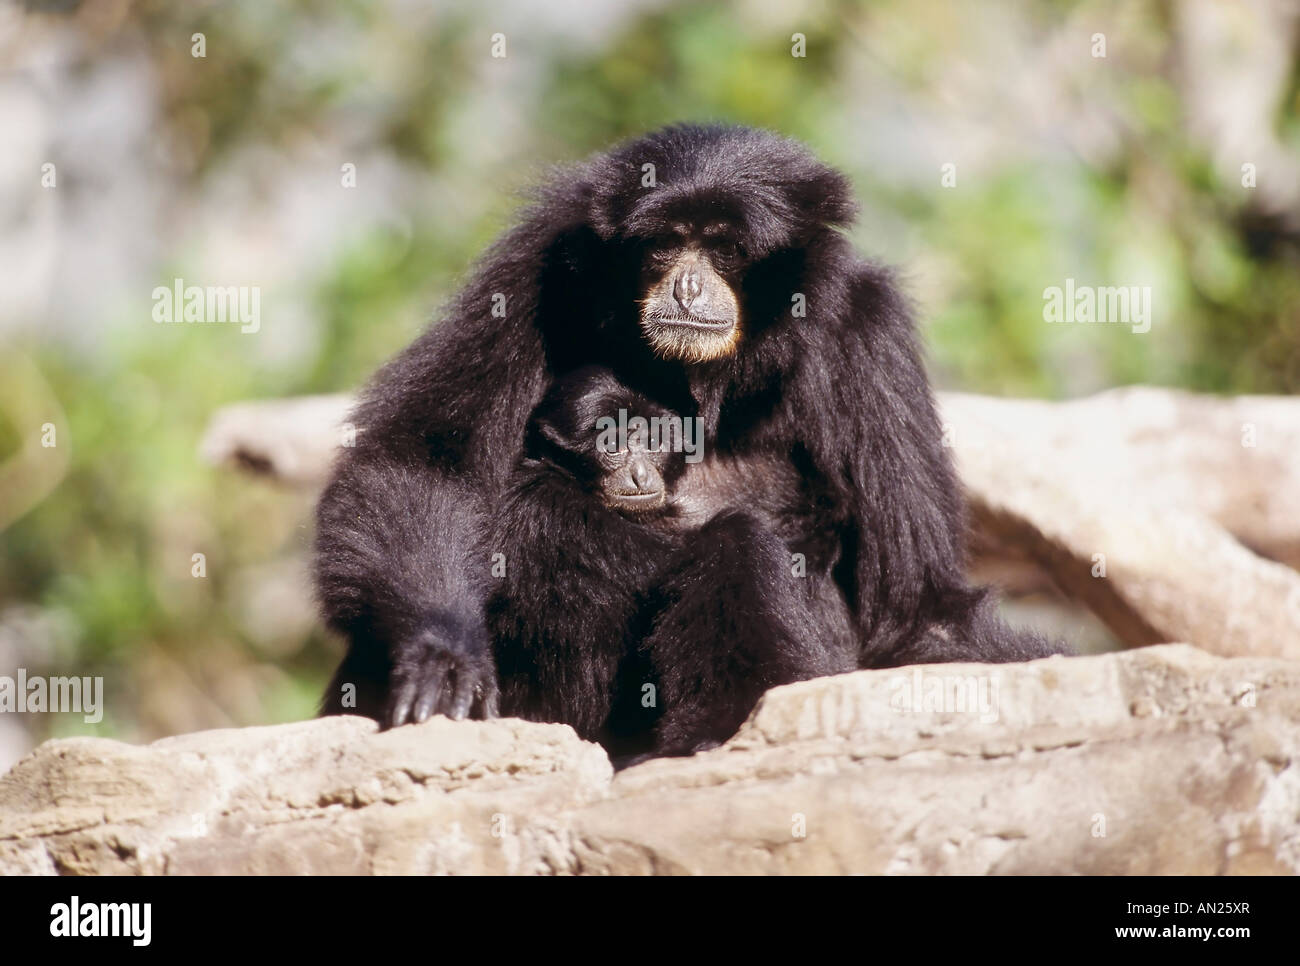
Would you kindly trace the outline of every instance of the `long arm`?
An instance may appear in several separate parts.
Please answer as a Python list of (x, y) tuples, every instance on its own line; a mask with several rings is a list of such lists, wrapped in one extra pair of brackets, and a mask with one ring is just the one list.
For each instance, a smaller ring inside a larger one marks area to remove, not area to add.
[[(559, 227), (533, 220), (505, 236), (441, 321), (379, 372), (352, 418), (359, 433), (355, 447), (345, 450), (317, 509), (316, 585), (328, 624), (347, 638), (349, 651), (325, 699), (325, 711), (361, 713), (395, 725), (435, 714), (491, 716), (495, 711), (496, 679), (483, 615), (489, 562), (481, 545), (493, 505), (522, 446), (524, 421), (542, 392), (545, 362), (537, 318), (539, 281), (546, 249)], [(505, 318), (492, 314), (503, 296)]]
[(962, 553), (963, 513), (958, 482), (941, 438), (941, 429), (910, 313), (886, 271), (860, 263), (854, 267), (837, 323), (818, 327), (825, 344), (808, 353), (796, 379), (795, 404), (818, 415), (819, 432), (808, 434), (814, 459), (835, 491), (845, 538), (837, 574), (855, 617), (864, 665), (910, 641), (944, 608), (972, 606), (979, 595), (965, 588)]
[(959, 482), (943, 437), (910, 311), (885, 271), (861, 265), (850, 289), (850, 311), (839, 333), (840, 357), (819, 387), (833, 402), (819, 460), (841, 485), (847, 533), (842, 573), (858, 627), (861, 666), (952, 661), (1015, 661), (1064, 652), (1064, 646), (1003, 624), (987, 591), (967, 584), (964, 562), (965, 513)]

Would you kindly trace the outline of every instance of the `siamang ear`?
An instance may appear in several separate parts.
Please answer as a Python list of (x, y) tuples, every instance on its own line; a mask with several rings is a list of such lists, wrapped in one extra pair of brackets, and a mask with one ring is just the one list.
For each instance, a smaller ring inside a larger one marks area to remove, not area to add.
[(846, 227), (852, 223), (858, 210), (849, 180), (841, 172), (818, 164), (808, 177), (797, 180), (790, 187), (788, 194), (792, 205), (799, 214), (804, 234), (809, 236), (824, 227)]
[(609, 241), (629, 211), (635, 194), (624, 187), (626, 179), (634, 176), (630, 165), (617, 163), (606, 156), (587, 161), (554, 165), (528, 191), (528, 222), (537, 233), (548, 234), (557, 239), (563, 239), (582, 228), (593, 229), (600, 241)]
[(592, 182), (586, 169), (577, 165), (562, 165), (553, 168), (549, 177), (532, 188), (526, 196), (528, 203), (522, 225), (534, 242), (537, 250), (550, 250), (571, 245), (572, 239), (586, 232), (589, 236), (592, 223), (591, 213), (596, 203), (596, 187)]
[(566, 452), (573, 450), (572, 441), (568, 433), (549, 418), (543, 418), (535, 421), (536, 432), (539, 438), (550, 447)]
[(638, 198), (639, 172), (630, 165), (607, 166), (600, 171), (593, 167), (589, 174), (592, 180), (589, 184), (588, 205), (588, 223), (602, 241), (607, 242), (618, 234), (626, 223)]
[(589, 467), (590, 455), (575, 448), (575, 438), (549, 417), (533, 419), (527, 426), (525, 452), (529, 457), (545, 461), (579, 479), (586, 479), (591, 473)]

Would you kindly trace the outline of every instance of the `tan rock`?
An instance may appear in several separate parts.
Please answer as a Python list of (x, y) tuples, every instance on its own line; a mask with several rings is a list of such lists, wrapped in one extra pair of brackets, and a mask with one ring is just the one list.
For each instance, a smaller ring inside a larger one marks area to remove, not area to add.
[(949, 394), (944, 400), (945, 425), (984, 551), (1029, 562), (1046, 573), (1066, 595), (1085, 603), (1125, 643), (1136, 645), (1182, 640), (1219, 654), (1300, 657), (1300, 575), (1286, 563), (1300, 564), (1300, 400), (1264, 397), (1218, 399), (1136, 386), (1062, 404)]
[(342, 717), (273, 727), (195, 733), (139, 747), (94, 738), (48, 741), (0, 780), (0, 873), (499, 873), (503, 874), (1050, 873), (1186, 874), (1300, 872), (1300, 663), (1258, 658), (1220, 659), (1186, 646), (1172, 645), (1088, 658), (1057, 658), (1021, 665), (951, 665), (862, 672), (774, 689), (728, 745), (693, 758), (652, 761), (613, 776), (605, 754), (564, 727), (507, 720), (485, 723), (436, 720), (381, 733), (369, 721)]

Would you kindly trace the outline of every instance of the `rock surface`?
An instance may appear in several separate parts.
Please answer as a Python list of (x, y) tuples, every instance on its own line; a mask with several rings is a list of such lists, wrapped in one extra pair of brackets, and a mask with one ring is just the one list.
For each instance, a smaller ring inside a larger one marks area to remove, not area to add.
[(1136, 386), (1066, 403), (950, 395), (943, 400), (945, 421), (980, 542), (986, 550), (1035, 564), (1069, 597), (1084, 602), (1124, 643), (1139, 645), (1179, 640), (1225, 655), (1300, 656), (1300, 530), (1300, 399), (1253, 397), (1220, 399)]
[[(951, 445), (972, 512), (977, 562), (1001, 574), (1011, 568), (1032, 585), (1050, 584), (1093, 611), (1122, 642), (1132, 645), (1184, 640), (1217, 654), (1300, 657), (1300, 547), (1300, 399), (1285, 397), (1218, 398), (1149, 387), (1130, 387), (1064, 403), (940, 393), (946, 444)], [(351, 398), (342, 395), (242, 404), (224, 409), (215, 416), (201, 450), (211, 462), (254, 470), (298, 486), (320, 486), (341, 438)]]
[(652, 761), (614, 775), (604, 752), (564, 727), (511, 720), (455, 723), (442, 719), (381, 733), (367, 720), (344, 718), (186, 735), (139, 747), (96, 738), (47, 741), (0, 780), (0, 873), (596, 873), (1300, 873), (1300, 664), (1276, 659), (1220, 659), (1180, 644), (1114, 654), (1000, 666), (955, 665), (862, 672), (774, 689), (729, 744), (693, 758)]
[(201, 457), (209, 463), (224, 465), (298, 486), (322, 486), (326, 480), (335, 453), (348, 437), (345, 428), (353, 400), (347, 395), (319, 395), (264, 402), (237, 403), (218, 410), (211, 419), (199, 448)]

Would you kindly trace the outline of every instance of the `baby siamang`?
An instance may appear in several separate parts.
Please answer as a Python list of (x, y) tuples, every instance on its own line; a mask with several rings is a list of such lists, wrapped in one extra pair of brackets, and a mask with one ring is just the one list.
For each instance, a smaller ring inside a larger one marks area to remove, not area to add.
[[(911, 314), (887, 270), (858, 258), (842, 232), (855, 210), (847, 181), (796, 143), (759, 130), (678, 124), (617, 147), (556, 175), (516, 226), (495, 244), (443, 317), (375, 376), (353, 417), (361, 435), (343, 454), (318, 510), (316, 580), (325, 618), (348, 639), (348, 651), (325, 698), (326, 712), (357, 711), (394, 726), (440, 713), (456, 718), (509, 713), (572, 724), (584, 735), (652, 734), (656, 751), (680, 752), (728, 738), (764, 687), (843, 669), (841, 645), (858, 668), (945, 661), (1014, 661), (1063, 650), (998, 622), (985, 595), (963, 578), (963, 502), (941, 433)], [(590, 364), (608, 369), (622, 387), (703, 426), (703, 460), (686, 464), (671, 486), (677, 498), (704, 508), (696, 528), (667, 535), (548, 480), (519, 480), (531, 416), (550, 386)], [(659, 674), (653, 722), (620, 703), (645, 691), (631, 655), (646, 657)]]
[[(695, 425), (623, 386), (609, 370), (588, 366), (560, 378), (536, 408), (527, 430), (525, 453), (496, 518), (489, 545), (501, 554), (501, 581), (487, 603), (488, 629), (495, 642), (503, 713), (552, 721), (567, 712), (548, 697), (566, 695), (577, 685), (584, 695), (580, 714), (564, 716), (583, 736), (600, 741), (618, 755), (694, 750), (734, 731), (762, 692), (772, 685), (855, 667), (849, 615), (824, 563), (810, 575), (775, 531), (794, 512), (777, 462), (753, 463), (722, 488), (716, 474), (709, 487), (689, 486), (685, 471), (698, 456)], [(696, 643), (704, 656), (692, 662), (662, 643), (679, 632), (655, 633), (658, 616), (695, 610), (688, 622), (710, 638)], [(704, 569), (708, 591), (699, 602), (683, 602)], [(771, 593), (773, 576), (789, 585), (789, 595)], [(546, 507), (547, 528), (536, 527), (538, 506)]]
[(570, 484), (574, 492), (594, 495), (604, 507), (644, 523), (654, 522), (661, 531), (680, 531), (687, 510), (674, 488), (690, 459), (700, 457), (697, 426), (621, 385), (609, 370), (587, 365), (557, 380), (534, 412), (527, 429), (528, 440), (518, 476), (520, 482), (545, 477)]

